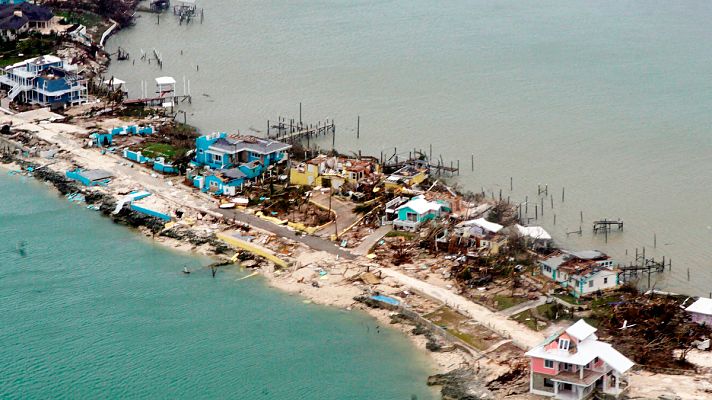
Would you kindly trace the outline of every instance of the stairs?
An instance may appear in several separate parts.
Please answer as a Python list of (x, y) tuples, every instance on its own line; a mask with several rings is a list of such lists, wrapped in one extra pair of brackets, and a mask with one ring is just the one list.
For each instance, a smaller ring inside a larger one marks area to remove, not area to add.
[(10, 101), (14, 101), (15, 97), (20, 93), (30, 89), (32, 88), (28, 85), (17, 85), (12, 88), (8, 94), (7, 98), (8, 97)]

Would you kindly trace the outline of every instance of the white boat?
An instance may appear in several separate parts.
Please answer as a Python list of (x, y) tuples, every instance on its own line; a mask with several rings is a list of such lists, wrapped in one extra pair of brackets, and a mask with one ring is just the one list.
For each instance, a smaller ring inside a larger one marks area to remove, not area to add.
[(235, 208), (236, 204), (231, 202), (227, 202), (229, 203), (221, 203), (219, 206), (219, 208), (224, 209), (228, 209)]

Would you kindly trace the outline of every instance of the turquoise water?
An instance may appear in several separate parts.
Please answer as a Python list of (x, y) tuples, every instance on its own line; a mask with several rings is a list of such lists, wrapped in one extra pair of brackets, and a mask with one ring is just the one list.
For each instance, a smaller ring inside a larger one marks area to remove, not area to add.
[[(211, 260), (166, 250), (80, 206), (72, 205), (37, 182), (1, 175), (0, 180), (0, 303), (0, 399), (85, 398), (159, 398), (308, 399), (387, 399), (436, 398), (424, 384), (429, 371), (426, 355), (414, 351), (407, 339), (395, 331), (384, 327), (376, 334), (375, 321), (362, 314), (303, 304), (301, 300), (266, 287), (260, 279), (235, 280), (245, 274), (231, 269), (219, 272), (215, 279), (201, 267)], [(187, 277), (180, 272), (185, 264), (197, 270)], [(17, 241), (26, 241), (24, 258), (17, 250)]]
[[(155, 76), (172, 75), (178, 80), (178, 93), (183, 93), (183, 77), (189, 80), (194, 104), (185, 107), (188, 121), (207, 131), (265, 132), (267, 119), (275, 120), (278, 115), (298, 117), (298, 103), (302, 102), (305, 121), (334, 117), (337, 125), (336, 147), (344, 152), (362, 150), (375, 155), (433, 147), (434, 156), (460, 161), (462, 173), (458, 180), (467, 188), (498, 194), (520, 201), (530, 198), (529, 216), (533, 218), (537, 184), (548, 184), (555, 201), (553, 211), (547, 198), (544, 217), (531, 221), (550, 230), (561, 245), (573, 249), (600, 249), (627, 263), (636, 249), (645, 247), (648, 255), (673, 258), (673, 272), (660, 277), (656, 287), (707, 295), (712, 281), (712, 151), (712, 45), (712, 3), (698, 0), (674, 2), (653, 0), (603, 1), (488, 1), (365, 0), (351, 1), (249, 1), (212, 0), (198, 2), (205, 10), (205, 22), (180, 26), (173, 16), (165, 13), (157, 25), (155, 15), (142, 14), (136, 26), (110, 39), (107, 49), (113, 52), (119, 44), (139, 59), (141, 50), (157, 49), (164, 55), (163, 71), (140, 60), (114, 63), (108, 73), (127, 81), (132, 95), (138, 95), (141, 79), (152, 89)], [(602, 218), (623, 218), (626, 232), (605, 238), (592, 236), (591, 221)], [(361, 139), (355, 140), (356, 115), (361, 115)], [(584, 235), (565, 235), (583, 226)], [(469, 162), (473, 153), (476, 159), (474, 173)], [(322, 147), (331, 147), (331, 139), (319, 142)], [(566, 202), (561, 202), (562, 187), (566, 187)]]

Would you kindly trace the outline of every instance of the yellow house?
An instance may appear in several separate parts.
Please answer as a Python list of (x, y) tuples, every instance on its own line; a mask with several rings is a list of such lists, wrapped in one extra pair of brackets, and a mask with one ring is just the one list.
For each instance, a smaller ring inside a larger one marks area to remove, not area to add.
[(345, 183), (357, 184), (360, 180), (380, 173), (380, 165), (372, 161), (366, 160), (351, 159), (343, 157), (329, 157), (325, 155), (319, 155), (319, 156), (290, 168), (290, 184), (294, 185), (319, 186), (338, 188)]
[(394, 191), (411, 187), (421, 183), (429, 177), (429, 168), (424, 166), (419, 166), (416, 164), (408, 164), (403, 167), (392, 174), (385, 180), (385, 189), (389, 191)]

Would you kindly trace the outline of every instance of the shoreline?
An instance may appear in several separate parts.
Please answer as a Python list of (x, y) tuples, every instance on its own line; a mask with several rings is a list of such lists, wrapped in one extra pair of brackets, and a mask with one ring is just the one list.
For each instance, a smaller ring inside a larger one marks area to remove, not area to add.
[[(427, 339), (422, 335), (412, 335), (413, 326), (405, 323), (393, 323), (391, 317), (395, 312), (367, 306), (353, 299), (364, 291), (359, 287), (338, 284), (333, 286), (316, 288), (306, 285), (290, 282), (291, 271), (275, 271), (273, 264), (268, 262), (252, 270), (264, 278), (264, 283), (271, 288), (278, 290), (291, 296), (298, 296), (308, 303), (337, 308), (346, 311), (356, 311), (361, 312), (373, 319), (402, 333), (418, 352), (424, 355), (430, 362), (427, 369), (434, 375), (445, 373), (471, 361), (464, 352), (433, 352), (426, 349)], [(189, 242), (187, 238), (175, 238), (158, 234), (146, 224), (147, 219), (133, 211), (128, 212), (135, 218), (115, 217), (103, 211), (113, 208), (116, 199), (109, 194), (104, 194), (102, 202), (107, 202), (110, 196), (114, 203), (109, 206), (101, 205), (102, 216), (109, 218), (112, 222), (123, 225), (157, 245), (181, 252), (206, 256), (221, 261), (228, 261), (232, 258), (216, 248), (216, 244), (208, 242), (198, 245)], [(64, 180), (56, 170), (52, 172), (56, 179), (47, 179), (48, 174), (39, 176), (34, 172), (32, 178), (51, 185), (51, 190), (63, 195), (72, 192), (86, 190), (73, 182), (66, 186), (56, 183)], [(338, 261), (326, 253), (315, 251), (302, 245), (301, 259), (297, 259), (298, 265), (317, 260), (328, 260), (334, 264)], [(7, 164), (0, 159), (0, 170), (4, 173), (15, 170), (24, 170), (23, 165), (30, 162), (14, 160)]]

